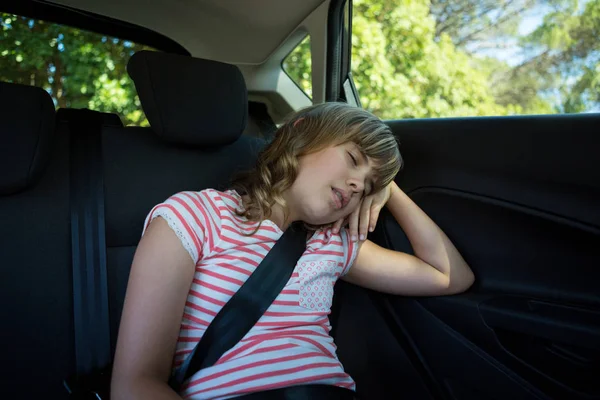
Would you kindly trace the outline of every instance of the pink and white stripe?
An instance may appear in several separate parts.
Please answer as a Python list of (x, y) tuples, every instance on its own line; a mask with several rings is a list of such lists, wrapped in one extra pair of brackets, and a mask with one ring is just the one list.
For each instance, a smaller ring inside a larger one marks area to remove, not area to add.
[[(357, 247), (349, 238), (347, 230), (334, 235), (331, 230), (319, 230), (307, 242), (307, 249), (296, 266), (291, 278), (283, 290), (260, 320), (239, 343), (223, 355), (215, 365), (198, 372), (184, 385), (180, 394), (186, 399), (220, 399), (233, 397), (247, 393), (307, 383), (329, 384), (354, 389), (355, 385), (351, 377), (345, 373), (336, 355), (336, 347), (330, 335), (329, 317), (333, 286), (339, 277), (346, 273), (356, 257)], [(144, 230), (153, 219), (159, 216), (165, 219), (177, 235), (196, 264), (196, 271), (186, 304), (172, 368), (177, 368), (194, 348), (217, 313), (252, 273), (282, 234), (281, 230), (271, 221), (264, 221), (257, 232), (248, 236), (257, 226), (234, 212), (242, 208), (242, 200), (235, 191), (221, 192), (210, 189), (199, 192), (180, 192), (152, 209), (146, 220)]]

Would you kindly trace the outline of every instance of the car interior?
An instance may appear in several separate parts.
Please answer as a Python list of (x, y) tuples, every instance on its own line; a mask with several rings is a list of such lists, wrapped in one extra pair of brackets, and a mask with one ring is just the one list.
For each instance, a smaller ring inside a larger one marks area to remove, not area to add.
[[(44, 88), (0, 81), (0, 140), (0, 279), (3, 362), (0, 396), (5, 399), (68, 399), (65, 380), (111, 364), (129, 272), (145, 217), (154, 205), (183, 190), (226, 189), (234, 172), (249, 168), (287, 113), (324, 100), (358, 103), (350, 72), (351, 3), (343, 0), (169, 1), (2, 1), (0, 10), (122, 37), (152, 46), (160, 51), (138, 51), (127, 63), (127, 74), (133, 81), (149, 126), (127, 126), (117, 114), (57, 106)], [(600, 113), (550, 115), (396, 119), (386, 120), (399, 141), (405, 165), (395, 181), (450, 237), (475, 273), (476, 282), (467, 292), (450, 296), (418, 298), (386, 295), (341, 282), (336, 284), (331, 321), (341, 363), (357, 384), (360, 399), (600, 399), (600, 163)], [(309, 34), (311, 39), (312, 99), (282, 68), (283, 59)], [(410, 242), (390, 213), (384, 211), (370, 239), (382, 246), (411, 253)]]

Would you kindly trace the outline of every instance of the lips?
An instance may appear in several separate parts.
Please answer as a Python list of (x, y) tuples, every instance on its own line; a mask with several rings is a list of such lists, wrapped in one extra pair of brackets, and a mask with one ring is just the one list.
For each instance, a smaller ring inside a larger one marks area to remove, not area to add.
[(349, 200), (349, 198), (347, 194), (342, 190), (336, 188), (332, 188), (332, 196), (334, 200), (337, 209), (340, 209), (344, 207), (348, 204)]

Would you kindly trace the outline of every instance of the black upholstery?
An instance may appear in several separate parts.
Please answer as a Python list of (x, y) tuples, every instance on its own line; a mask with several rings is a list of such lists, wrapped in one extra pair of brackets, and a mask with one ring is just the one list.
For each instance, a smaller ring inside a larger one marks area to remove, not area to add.
[[(3, 128), (1, 158), (3, 163), (2, 182), (6, 182), (17, 167), (26, 168), (18, 155), (24, 152), (38, 160), (46, 158), (48, 162), (34, 162), (35, 175), (40, 176), (37, 181), (27, 178), (22, 170), (19, 193), (0, 194), (0, 291), (2, 298), (0, 313), (2, 329), (0, 354), (4, 363), (0, 377), (0, 399), (28, 399), (45, 398), (58, 399), (66, 397), (62, 382), (66, 374), (74, 368), (74, 360), (71, 285), (69, 195), (69, 168), (68, 135), (58, 130), (54, 135), (54, 111), (49, 96), (39, 89), (3, 83), (1, 87), (3, 103), (0, 112)], [(23, 140), (6, 140), (5, 126), (19, 127), (15, 133), (23, 136)], [(44, 144), (33, 147), (23, 143), (37, 136)], [(17, 125), (16, 117), (22, 118)], [(46, 155), (39, 158), (40, 151)]]
[(174, 143), (204, 146), (213, 146), (229, 144), (237, 140), (246, 127), (248, 110), (246, 86), (242, 74), (236, 66), (213, 61), (171, 54), (147, 51), (142, 51), (135, 54), (128, 63), (128, 71), (135, 84), (145, 113), (155, 133), (165, 140)]
[[(0, 193), (0, 291), (3, 301), (0, 316), (3, 325), (1, 354), (6, 364), (0, 379), (0, 399), (66, 398), (62, 380), (75, 372), (73, 321), (72, 276), (69, 199), (69, 110), (60, 110), (56, 122), (51, 100), (39, 89), (3, 83), (0, 87), (3, 99), (2, 117), (14, 130), (6, 134), (3, 129), (0, 154), (4, 167), (0, 182), (13, 194)], [(234, 171), (250, 167), (264, 144), (262, 140), (241, 134), (245, 127), (247, 115), (247, 93), (237, 68), (213, 62), (176, 57), (163, 62), (146, 53), (134, 58), (133, 64), (144, 62), (142, 73), (159, 79), (165, 91), (158, 103), (141, 100), (153, 128), (123, 127), (116, 115), (105, 115), (102, 134), (110, 327), (113, 352), (132, 258), (142, 231), (144, 219), (153, 206), (179, 191), (212, 188), (225, 189)], [(185, 86), (192, 66), (198, 85)], [(28, 164), (16, 155), (25, 153), (30, 156)], [(231, 83), (222, 83), (227, 75)], [(11, 101), (19, 105), (12, 108)]]
[(134, 252), (140, 237), (144, 220), (153, 206), (163, 201), (171, 195), (184, 190), (201, 190), (207, 188), (225, 189), (234, 171), (251, 167), (263, 143), (261, 140), (244, 136), (231, 145), (208, 149), (192, 148), (166, 143), (156, 136), (150, 128), (130, 128), (106, 128), (104, 134), (104, 165), (107, 260), (110, 306), (111, 334), (114, 347), (130, 267)]
[(123, 302), (133, 255), (141, 234), (144, 220), (152, 207), (180, 191), (210, 188), (225, 189), (235, 171), (251, 167), (265, 141), (240, 134), (245, 128), (247, 116), (247, 94), (244, 81), (237, 67), (216, 62), (160, 53), (140, 52), (131, 59), (127, 69), (135, 82), (145, 112), (151, 124), (151, 128), (128, 127), (124, 128), (106, 127), (103, 132), (103, 142), (107, 259), (112, 347), (114, 351)]
[(54, 121), (55, 115), (53, 102), (49, 94), (42, 89), (28, 86), (0, 82), (0, 107), (2, 114), (2, 123), (0, 127), (0, 168), (3, 172), (0, 176), (0, 194), (8, 194), (15, 193), (33, 185), (39, 178), (47, 163), (54, 132)]

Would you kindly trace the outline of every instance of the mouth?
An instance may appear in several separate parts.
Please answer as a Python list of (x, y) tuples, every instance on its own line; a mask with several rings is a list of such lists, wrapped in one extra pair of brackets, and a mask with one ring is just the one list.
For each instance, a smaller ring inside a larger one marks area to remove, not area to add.
[(341, 209), (345, 207), (348, 203), (349, 202), (349, 198), (347, 194), (343, 191), (339, 189), (336, 188), (332, 188), (332, 197), (334, 201), (336, 208), (337, 209)]

